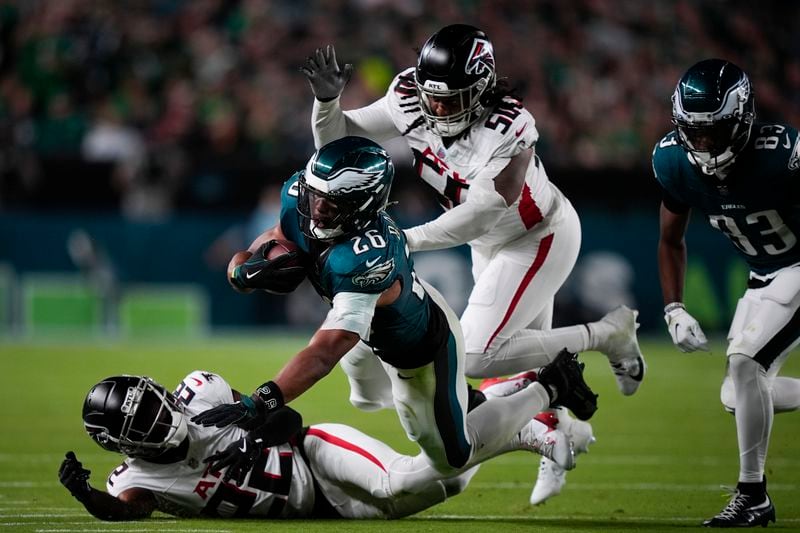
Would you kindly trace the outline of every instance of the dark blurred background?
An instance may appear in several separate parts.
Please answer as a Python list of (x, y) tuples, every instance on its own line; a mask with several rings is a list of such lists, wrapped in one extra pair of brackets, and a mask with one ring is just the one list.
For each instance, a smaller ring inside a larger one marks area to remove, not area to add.
[[(224, 270), (230, 256), (276, 219), (277, 187), (306, 161), (314, 149), (310, 128), (311, 92), (298, 68), (316, 47), (335, 43), (340, 63), (353, 62), (356, 71), (341, 100), (345, 110), (382, 97), (395, 73), (415, 63), (416, 49), (442, 25), (463, 21), (483, 28), (495, 45), (498, 73), (516, 87), (536, 119), (541, 138), (537, 148), (552, 179), (577, 206), (584, 228), (583, 256), (558, 301), (558, 323), (596, 318), (617, 302), (640, 306), (645, 329), (660, 327), (661, 304), (655, 261), (658, 195), (650, 168), (651, 147), (670, 129), (670, 96), (680, 74), (699, 59), (722, 56), (744, 68), (754, 80), (758, 118), (800, 125), (800, 2), (685, 0), (674, 1), (548, 0), (509, 1), (335, 0), (0, 1), (0, 335), (30, 334), (86, 326), (105, 335), (187, 320), (196, 329), (292, 324), (312, 326), (325, 310), (306, 288), (292, 298), (235, 295), (226, 285)], [(723, 238), (696, 221), (690, 234), (689, 297), (704, 325), (721, 328), (729, 317), (745, 275)], [(438, 213), (431, 195), (410, 172), (410, 152), (402, 144), (389, 147), (400, 169), (395, 185), (393, 214), (404, 226), (430, 219)], [(454, 308), (462, 307), (471, 282), (464, 249), (419, 258), (421, 274), (443, 285)], [(80, 305), (68, 297), (81, 292)]]

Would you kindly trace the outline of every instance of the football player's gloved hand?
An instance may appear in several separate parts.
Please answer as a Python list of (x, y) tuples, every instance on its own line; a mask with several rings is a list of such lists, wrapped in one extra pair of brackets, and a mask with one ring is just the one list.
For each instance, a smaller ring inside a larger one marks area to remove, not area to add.
[(697, 320), (688, 313), (682, 303), (674, 302), (665, 306), (665, 314), (664, 318), (673, 342), (681, 351), (686, 353), (698, 350), (708, 351), (708, 341)]
[(92, 490), (88, 482), (90, 474), (90, 470), (83, 468), (82, 464), (76, 457), (73, 451), (68, 451), (60, 466), (58, 474), (60, 482), (77, 500), (82, 501), (88, 497)]
[(213, 426), (220, 428), (233, 424), (247, 430), (263, 425), (271, 411), (278, 409), (284, 405), (282, 392), (274, 382), (270, 381), (263, 384), (250, 396), (242, 396), (240, 401), (230, 404), (222, 404), (202, 412), (192, 418), (192, 422), (206, 427)]
[(250, 289), (258, 289), (277, 294), (287, 294), (293, 291), (306, 276), (306, 270), (304, 266), (287, 266), (287, 263), (294, 262), (299, 256), (300, 252), (296, 251), (285, 253), (273, 259), (267, 259), (268, 254), (272, 247), (277, 244), (277, 240), (270, 240), (259, 247), (257, 251), (245, 262), (233, 268), (230, 274), (230, 282), (235, 288), (244, 292)]
[(329, 44), (325, 49), (318, 48), (313, 55), (306, 59), (306, 64), (300, 67), (300, 71), (305, 74), (310, 84), (312, 91), (317, 99), (324, 102), (332, 100), (339, 96), (352, 75), (353, 69), (353, 64), (345, 64), (341, 70), (336, 60), (335, 48)]
[(249, 472), (262, 452), (263, 442), (260, 438), (254, 438), (248, 435), (232, 443), (224, 450), (216, 453), (204, 459), (204, 462), (209, 464), (209, 470), (213, 472), (220, 472), (227, 467), (227, 470), (223, 478), (224, 483), (233, 479), (236, 485), (241, 486)]

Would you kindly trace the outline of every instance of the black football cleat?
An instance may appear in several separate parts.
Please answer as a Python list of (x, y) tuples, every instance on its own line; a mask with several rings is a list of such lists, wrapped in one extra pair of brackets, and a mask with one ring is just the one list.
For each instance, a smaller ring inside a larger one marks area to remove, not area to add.
[(573, 354), (564, 348), (553, 361), (539, 370), (538, 381), (547, 388), (553, 389), (557, 392), (551, 406), (563, 406), (571, 410), (576, 417), (581, 420), (587, 420), (591, 418), (597, 409), (597, 395), (589, 387), (583, 378), (583, 372), (584, 364), (577, 361), (577, 353)]
[(774, 505), (766, 492), (757, 496), (745, 494), (737, 490), (723, 510), (717, 515), (703, 522), (703, 526), (721, 528), (767, 526), (769, 521), (775, 522), (776, 516)]

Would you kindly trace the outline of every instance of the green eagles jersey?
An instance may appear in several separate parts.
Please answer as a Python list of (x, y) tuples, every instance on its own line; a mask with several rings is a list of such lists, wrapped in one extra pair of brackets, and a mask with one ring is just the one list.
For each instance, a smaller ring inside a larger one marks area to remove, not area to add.
[(449, 334), (449, 329), (441, 311), (431, 300), (417, 279), (403, 233), (386, 213), (381, 213), (376, 221), (360, 232), (343, 237), (332, 242), (325, 242), (309, 238), (301, 228), (302, 221), (296, 210), (298, 195), (298, 174), (294, 174), (283, 186), (280, 225), (284, 235), (312, 257), (313, 263), (308, 276), (318, 293), (329, 303), (339, 292), (380, 293), (392, 286), (395, 281), (400, 280), (402, 292), (392, 305), (377, 307), (372, 321), (370, 338), (367, 342), (383, 360), (399, 368), (415, 368), (428, 363), (433, 354), (425, 347), (441, 343), (443, 335)]
[(699, 209), (707, 216), (710, 224), (727, 236), (754, 273), (767, 274), (783, 267), (800, 262), (800, 171), (800, 141), (797, 130), (787, 125), (755, 123), (749, 141), (734, 163), (729, 175), (724, 179), (705, 175), (689, 161), (691, 156), (677, 143), (675, 131), (668, 134), (654, 147), (653, 166), (655, 177), (665, 192), (664, 203), (671, 211), (684, 212), (690, 208)]

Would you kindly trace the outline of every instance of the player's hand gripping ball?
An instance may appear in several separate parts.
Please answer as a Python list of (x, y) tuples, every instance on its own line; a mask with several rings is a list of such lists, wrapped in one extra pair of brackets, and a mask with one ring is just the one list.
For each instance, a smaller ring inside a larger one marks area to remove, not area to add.
[(255, 253), (245, 252), (238, 252), (232, 259), (229, 265), (229, 281), (234, 288), (241, 292), (250, 292), (255, 289), (262, 290), (274, 294), (288, 294), (295, 290), (306, 277), (307, 273), (307, 268), (310, 263), (309, 257), (293, 241), (273, 239), (261, 245)]

